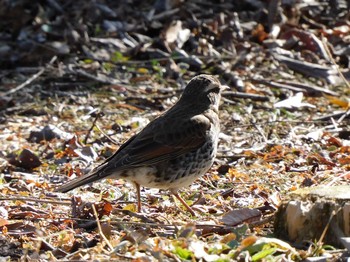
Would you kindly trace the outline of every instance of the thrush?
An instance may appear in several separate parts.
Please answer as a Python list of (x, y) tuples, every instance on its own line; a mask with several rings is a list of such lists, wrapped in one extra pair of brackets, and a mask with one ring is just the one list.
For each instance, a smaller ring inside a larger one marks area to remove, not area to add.
[(193, 210), (178, 194), (179, 189), (188, 186), (195, 180), (207, 172), (212, 165), (216, 156), (220, 127), (218, 111), (221, 92), (227, 86), (222, 86), (216, 77), (202, 74), (195, 77), (187, 84), (182, 95), (176, 104), (163, 114), (149, 123), (143, 130), (129, 139), (110, 157), (91, 172), (67, 183), (56, 189), (60, 192), (66, 192), (83, 185), (97, 181), (104, 178), (124, 179), (133, 183), (137, 189), (138, 212), (141, 212), (140, 186), (169, 190), (187, 209), (191, 214), (195, 215)]

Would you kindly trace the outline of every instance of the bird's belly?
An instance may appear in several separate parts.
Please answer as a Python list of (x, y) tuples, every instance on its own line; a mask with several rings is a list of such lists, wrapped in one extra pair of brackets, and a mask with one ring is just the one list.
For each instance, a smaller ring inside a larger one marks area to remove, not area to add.
[(195, 180), (206, 173), (210, 168), (213, 164), (216, 153), (216, 142), (209, 141), (201, 148), (196, 151), (185, 154), (179, 157), (169, 161), (164, 165), (158, 165), (158, 173), (153, 182), (159, 186), (152, 186), (154, 187), (172, 190), (176, 190), (180, 188), (189, 186)]
[(140, 185), (146, 187), (152, 188), (167, 189), (167, 190), (176, 189), (189, 186), (194, 181), (201, 176), (206, 173), (206, 171), (210, 168), (211, 164), (207, 163), (200, 168), (192, 168), (191, 171), (186, 171), (180, 170), (174, 173), (174, 170), (168, 170), (163, 172), (164, 176), (159, 177), (154, 169), (150, 167), (147, 173), (144, 168), (137, 168), (133, 170), (132, 175), (129, 171), (128, 177), (123, 178), (131, 182), (135, 182)]
[(168, 188), (168, 184), (163, 181), (157, 181), (157, 175), (156, 177), (157, 171), (158, 173), (156, 166), (151, 166), (153, 167), (144, 167), (136, 168), (132, 170), (129, 171), (128, 177), (124, 178), (129, 181), (134, 182), (142, 186), (152, 188), (166, 189)]
[(117, 173), (115, 177), (116, 178), (121, 178), (126, 180), (132, 182), (136, 183), (142, 186), (153, 188), (159, 188), (164, 189), (166, 188), (164, 184), (156, 182), (156, 178), (157, 170), (156, 166), (143, 166), (145, 167), (141, 167), (127, 170), (122, 173)]
[(208, 142), (196, 151), (190, 152), (172, 160), (166, 161), (153, 166), (148, 166), (140, 167), (128, 170), (123, 175), (119, 175), (119, 177), (146, 187), (163, 189), (174, 190), (188, 186), (195, 180), (206, 173), (212, 165), (216, 154), (216, 148), (217, 140)]

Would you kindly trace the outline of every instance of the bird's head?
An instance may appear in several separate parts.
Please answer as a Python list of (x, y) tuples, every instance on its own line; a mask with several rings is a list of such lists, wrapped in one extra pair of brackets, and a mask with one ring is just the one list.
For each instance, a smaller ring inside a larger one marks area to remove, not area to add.
[(221, 85), (220, 81), (214, 76), (202, 74), (195, 77), (187, 84), (180, 100), (180, 101), (192, 104), (199, 104), (204, 106), (202, 107), (210, 108), (212, 105), (216, 109), (218, 109), (222, 91), (228, 88), (227, 86)]

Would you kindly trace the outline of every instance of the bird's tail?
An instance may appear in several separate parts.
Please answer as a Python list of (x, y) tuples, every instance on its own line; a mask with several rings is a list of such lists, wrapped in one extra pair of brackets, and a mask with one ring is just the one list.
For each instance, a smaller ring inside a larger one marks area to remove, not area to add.
[(83, 185), (85, 185), (102, 179), (110, 175), (105, 172), (106, 167), (108, 166), (107, 163), (103, 163), (103, 164), (94, 169), (93, 171), (89, 173), (77, 178), (72, 180), (65, 184), (56, 188), (55, 191), (64, 193), (74, 189)]

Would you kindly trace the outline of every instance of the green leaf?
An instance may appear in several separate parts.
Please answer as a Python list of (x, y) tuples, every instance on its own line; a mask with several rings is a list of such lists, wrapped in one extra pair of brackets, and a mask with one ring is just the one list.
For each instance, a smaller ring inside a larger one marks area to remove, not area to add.
[(117, 51), (115, 52), (114, 52), (111, 58), (111, 61), (115, 63), (116, 62), (120, 62), (127, 61), (128, 59), (128, 58), (124, 56), (121, 52)]
[(105, 71), (109, 72), (113, 69), (114, 65), (112, 63), (104, 62), (102, 65)]
[(266, 249), (261, 251), (257, 253), (252, 256), (252, 261), (258, 261), (276, 252), (277, 248), (268, 248), (270, 249)]
[(175, 249), (174, 253), (180, 257), (182, 259), (191, 259), (193, 255), (193, 254), (190, 250), (182, 248), (178, 246), (176, 247), (175, 248)]
[(322, 248), (326, 250), (336, 250), (336, 248), (330, 245), (323, 245)]
[(228, 262), (231, 260), (224, 258), (220, 258), (216, 260), (214, 261), (216, 262)]
[(84, 59), (83, 62), (85, 64), (92, 64), (94, 61), (95, 60), (89, 59)]

